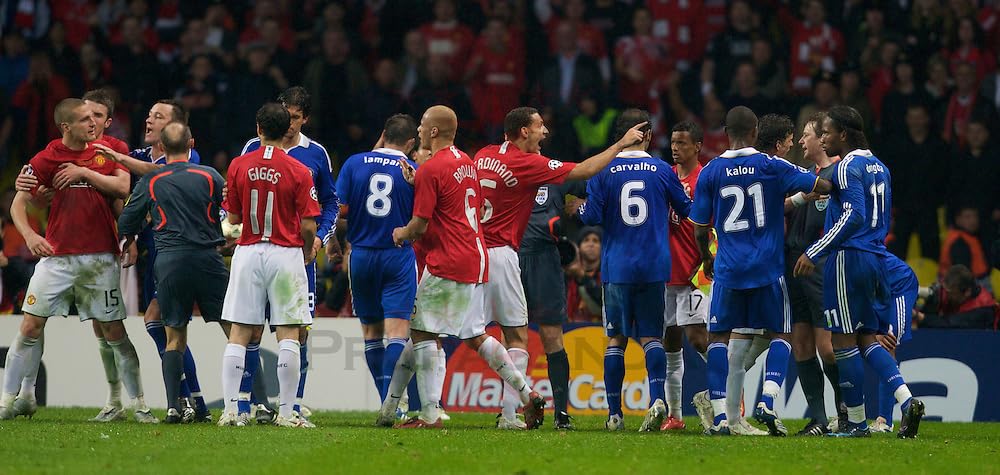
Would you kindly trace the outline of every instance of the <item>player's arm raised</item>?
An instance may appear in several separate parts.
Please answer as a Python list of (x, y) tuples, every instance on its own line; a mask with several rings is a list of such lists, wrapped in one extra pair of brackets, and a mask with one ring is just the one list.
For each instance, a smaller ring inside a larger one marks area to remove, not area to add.
[(156, 170), (163, 166), (140, 160), (118, 152), (111, 148), (99, 143), (92, 144), (98, 152), (106, 156), (116, 162), (126, 167), (130, 172), (139, 176), (143, 176)]
[(580, 163), (566, 175), (566, 180), (582, 180), (587, 179), (595, 175), (602, 170), (624, 149), (635, 145), (641, 142), (644, 138), (644, 134), (648, 132), (648, 122), (643, 122), (633, 127), (617, 142), (604, 151)]
[(838, 165), (837, 173), (845, 180), (839, 184), (839, 192), (843, 206), (843, 211), (837, 222), (818, 240), (808, 247), (795, 264), (793, 276), (808, 275), (813, 271), (816, 261), (837, 247), (857, 230), (867, 222), (865, 206), (865, 194), (863, 190), (861, 172), (857, 167), (848, 167), (849, 161), (841, 161)]
[(49, 242), (41, 236), (30, 226), (25, 208), (31, 197), (30, 193), (22, 191), (18, 191), (15, 195), (10, 210), (11, 218), (18, 232), (24, 237), (25, 243), (34, 256), (45, 257), (53, 255), (54, 250)]

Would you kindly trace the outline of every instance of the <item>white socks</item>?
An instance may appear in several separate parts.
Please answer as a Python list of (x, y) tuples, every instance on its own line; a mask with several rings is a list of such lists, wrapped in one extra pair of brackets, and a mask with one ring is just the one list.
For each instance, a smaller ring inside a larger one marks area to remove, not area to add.
[(291, 418), (294, 407), (300, 375), (300, 345), (298, 339), (284, 339), (279, 342), (279, 349), (277, 365), (277, 377), (279, 385), (279, 405), (278, 412), (280, 417)]
[[(503, 388), (502, 405), (502, 417), (511, 420), (515, 418), (517, 409), (520, 403), (520, 394), (510, 385), (504, 384)], [(517, 369), (522, 375), (526, 374), (529, 361), (529, 355), (526, 350), (518, 348), (508, 348), (507, 352)]]
[(125, 388), (129, 395), (133, 400), (133, 405), (135, 409), (140, 411), (148, 409), (145, 404), (140, 371), (139, 360), (134, 346), (126, 334), (123, 338), (117, 341), (107, 341), (108, 345), (112, 348), (121, 380)]
[(106, 404), (108, 406), (121, 406), (121, 382), (114, 355), (114, 351), (104, 338), (98, 338), (99, 351), (109, 388), (108, 398)]
[(412, 345), (416, 368), (417, 387), (422, 406), (420, 418), (426, 422), (432, 423), (437, 421), (440, 416), (440, 399), (443, 387), (439, 385), (439, 358), (440, 354), (437, 340), (427, 340)]
[[(0, 399), (0, 407), (6, 407), (12, 402), (19, 392), (25, 375), (32, 364), (33, 359), (34, 347), (39, 344), (39, 340), (35, 338), (26, 337), (19, 333), (16, 336), (7, 353), (5, 364), (2, 401)], [(37, 361), (33, 364), (37, 366)]]
[(241, 345), (229, 343), (225, 348), (222, 366), (222, 383), (225, 409), (225, 413), (237, 414), (238, 410), (237, 406), (240, 383), (244, 373), (246, 354), (246, 347)]
[[(394, 414), (399, 406), (401, 398), (406, 390), (408, 384), (414, 373), (416, 368), (414, 352), (412, 340), (407, 340), (397, 362), (391, 377), (386, 397), (381, 410), (383, 414)], [(443, 376), (441, 380), (443, 385)]]
[(684, 372), (684, 365), (683, 350), (671, 353), (672, 352), (666, 352), (667, 376), (665, 386), (666, 401), (669, 409), (669, 416), (679, 419), (682, 417), (682, 384)]
[(527, 405), (530, 401), (531, 388), (527, 384), (523, 375), (515, 366), (510, 356), (507, 351), (500, 342), (491, 336), (487, 336), (485, 340), (479, 347), (478, 353), (501, 378), (515, 390), (520, 394), (521, 402)]
[(439, 348), (438, 353), (438, 366), (436, 375), (437, 379), (436, 383), (438, 387), (443, 388), (444, 382), (446, 378), (446, 364), (447, 358), (445, 350), (443, 348)]
[(32, 346), (31, 352), (29, 357), (28, 364), (24, 369), (25, 373), (21, 383), (20, 391), (18, 397), (29, 400), (36, 400), (35, 390), (41, 359), (44, 349), (44, 334), (41, 334), (36, 344)]
[(743, 399), (743, 391), (746, 369), (744, 363), (748, 355), (751, 348), (751, 340), (739, 339), (731, 339), (728, 346), (729, 352), (729, 371), (726, 384), (727, 396), (726, 412), (727, 418), (731, 421), (738, 421), (741, 415), (740, 406)]
[(769, 348), (771, 340), (763, 336), (758, 335), (753, 338), (749, 349), (743, 360), (744, 371), (748, 370), (753, 367), (757, 359), (763, 352)]

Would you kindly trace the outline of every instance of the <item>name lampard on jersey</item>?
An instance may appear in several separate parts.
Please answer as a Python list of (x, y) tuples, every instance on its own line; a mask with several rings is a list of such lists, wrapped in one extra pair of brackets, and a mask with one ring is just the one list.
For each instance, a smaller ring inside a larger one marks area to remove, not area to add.
[(726, 168), (726, 173), (728, 177), (740, 176), (745, 175), (750, 175), (755, 173), (755, 167), (738, 166), (736, 167)]
[(455, 178), (457, 182), (461, 183), (464, 178), (470, 178), (474, 180), (478, 180), (476, 172), (476, 168), (472, 165), (462, 165), (453, 173), (453, 177)]
[(483, 171), (483, 169), (492, 171), (500, 177), (508, 188), (514, 187), (518, 184), (518, 180), (508, 168), (506, 164), (495, 158), (487, 157), (481, 157), (477, 163), (477, 168)]
[(610, 173), (614, 174), (619, 172), (634, 171), (643, 171), (656, 172), (657, 170), (656, 165), (650, 163), (644, 162), (640, 162), (638, 163), (617, 165), (610, 168)]
[(364, 159), (364, 164), (376, 164), (384, 166), (400, 166), (399, 162), (399, 158), (389, 157), (365, 156)]

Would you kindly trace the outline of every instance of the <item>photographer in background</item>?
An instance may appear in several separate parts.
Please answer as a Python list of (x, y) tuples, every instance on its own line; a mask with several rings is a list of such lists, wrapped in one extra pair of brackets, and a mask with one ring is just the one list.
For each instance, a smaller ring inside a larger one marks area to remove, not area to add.
[(977, 284), (975, 278), (969, 268), (963, 265), (954, 265), (947, 270), (940, 282), (933, 285), (928, 289), (921, 289), (921, 295), (926, 297), (924, 304), (920, 306), (914, 316), (914, 325), (920, 328), (973, 329), (997, 329), (997, 323), (1000, 318), (1000, 308), (990, 293)]

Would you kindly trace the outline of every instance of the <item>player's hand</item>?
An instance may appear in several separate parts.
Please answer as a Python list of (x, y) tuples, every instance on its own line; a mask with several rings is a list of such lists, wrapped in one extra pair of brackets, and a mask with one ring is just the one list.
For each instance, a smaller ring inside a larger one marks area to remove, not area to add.
[(45, 238), (33, 232), (30, 236), (25, 236), (25, 243), (33, 255), (39, 257), (48, 257), (54, 255), (54, 250), (49, 242)]
[(402, 247), (403, 243), (406, 241), (405, 236), (406, 235), (404, 227), (398, 227), (393, 230), (392, 235), (394, 243), (397, 247)]
[(714, 264), (715, 256), (709, 255), (703, 259), (703, 269), (705, 276), (709, 279), (714, 280)]
[(135, 240), (131, 239), (126, 241), (125, 246), (122, 257), (122, 268), (127, 268), (131, 267), (136, 264), (138, 253), (137, 244)]
[(303, 247), (304, 264), (308, 264), (311, 263), (315, 260), (316, 256), (316, 248), (313, 246)]
[(890, 328), (888, 334), (884, 335), (880, 334), (876, 334), (875, 337), (876, 341), (884, 348), (888, 351), (894, 351), (897, 345), (897, 339)]
[(576, 215), (579, 209), (585, 202), (585, 200), (578, 198), (574, 198), (573, 200), (569, 201), (565, 204), (564, 211), (567, 216), (571, 216)]
[(61, 190), (66, 188), (73, 184), (83, 181), (89, 172), (89, 169), (70, 163), (64, 163), (59, 166), (59, 170), (55, 175), (53, 179), (53, 185), (56, 189)]
[(118, 163), (121, 163), (121, 158), (118, 152), (106, 145), (99, 143), (92, 143), (91, 145), (95, 148), (97, 152), (101, 154)]
[(642, 142), (645, 136), (644, 132), (641, 130), (648, 125), (648, 122), (642, 122), (629, 129), (618, 143), (619, 148), (629, 148)]
[(416, 170), (411, 166), (407, 160), (403, 159), (398, 159), (399, 164), (402, 170), (403, 177), (409, 184), (413, 185), (415, 180), (415, 176)]
[(814, 202), (819, 200), (828, 198), (828, 195), (824, 195), (817, 192), (811, 192), (807, 194), (804, 197), (807, 202)]
[(793, 275), (795, 277), (805, 276), (809, 275), (814, 271), (815, 265), (804, 253), (797, 261), (794, 268)]
[(5, 267), (9, 264), (9, 260), (7, 256), (1, 251), (0, 252), (0, 268)]
[(15, 181), (15, 187), (16, 191), (31, 192), (38, 184), (38, 178), (34, 175), (28, 173), (30, 169), (28, 165), (24, 165), (21, 169)]
[(326, 246), (326, 252), (327, 258), (330, 263), (338, 263), (343, 260), (342, 250), (338, 240), (332, 235)]
[(385, 133), (384, 129), (381, 133), (379, 138), (373, 147), (373, 150), (383, 147), (385, 142)]

